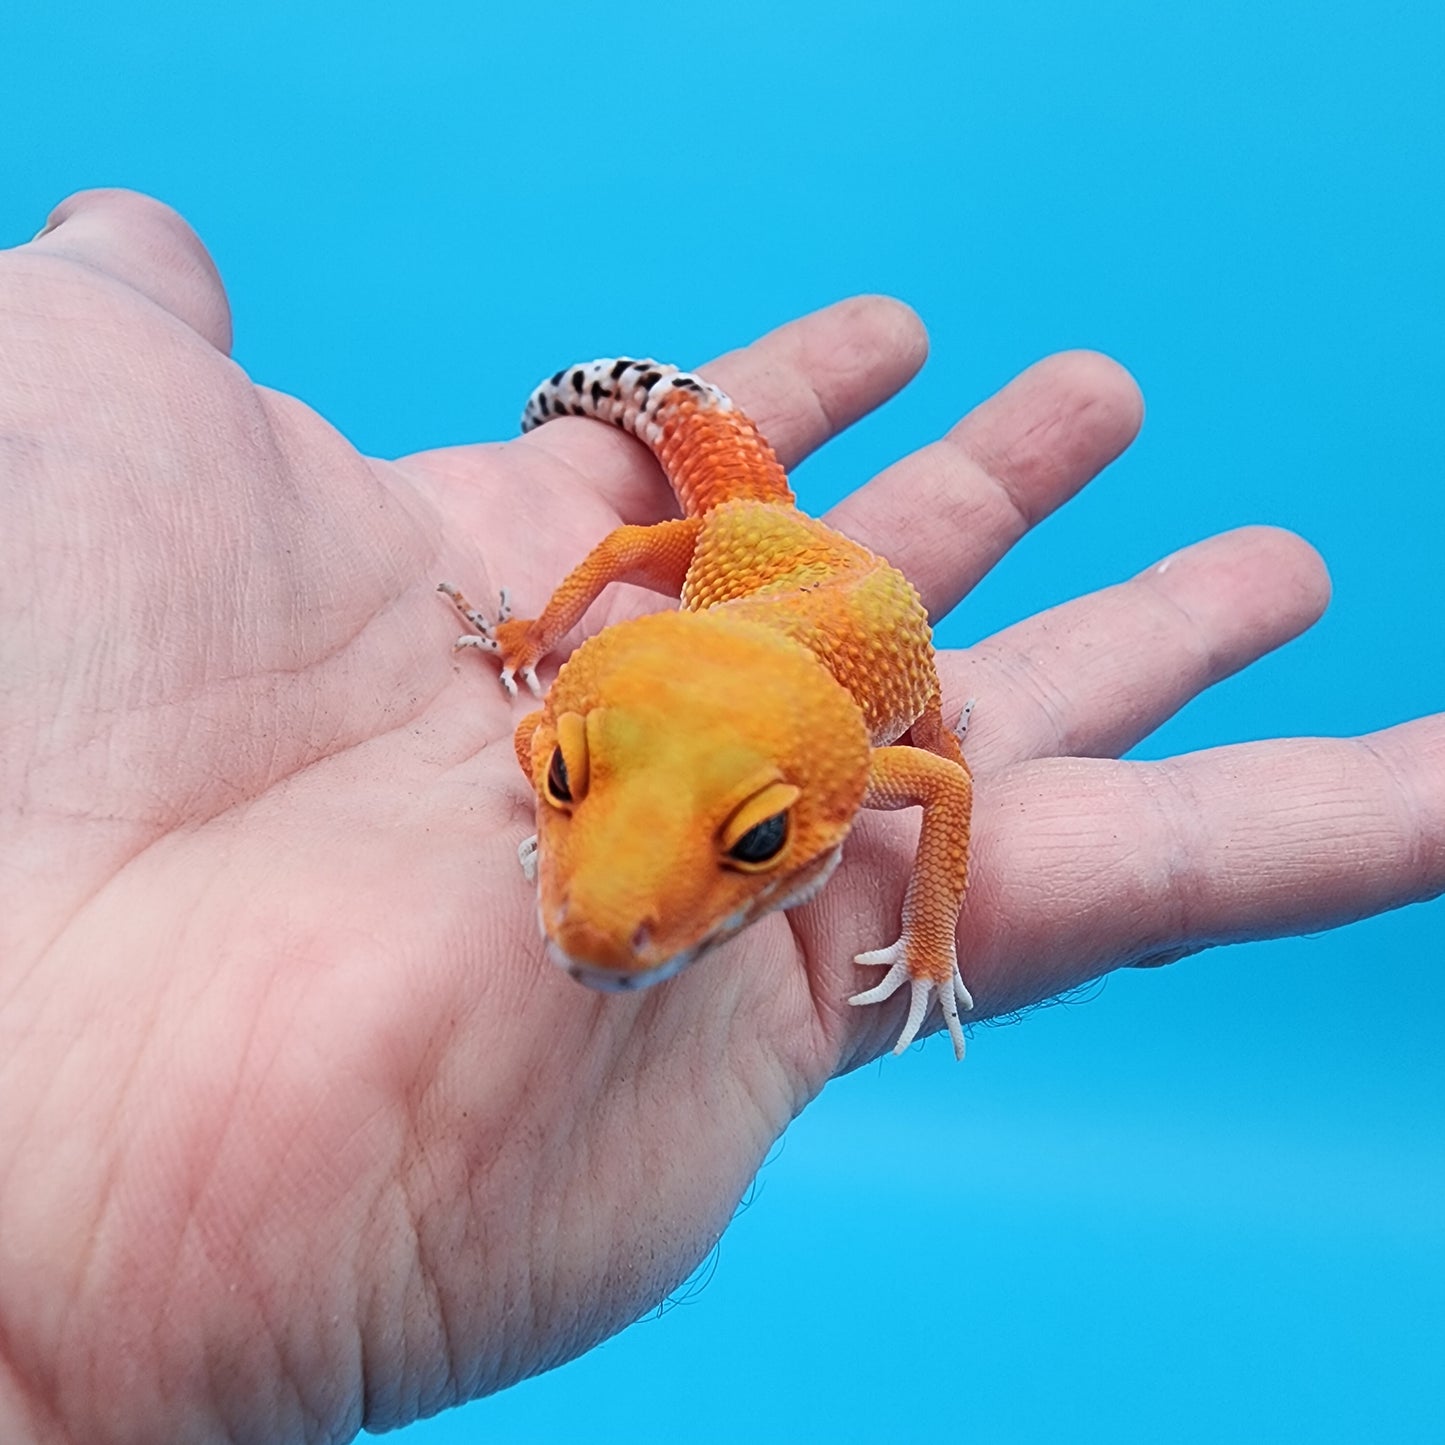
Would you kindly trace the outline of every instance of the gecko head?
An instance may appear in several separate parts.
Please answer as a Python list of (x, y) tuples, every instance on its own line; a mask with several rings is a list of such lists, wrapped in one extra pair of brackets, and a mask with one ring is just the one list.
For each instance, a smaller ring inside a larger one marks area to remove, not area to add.
[(800, 644), (757, 625), (714, 612), (656, 614), (614, 626), (583, 645), (561, 669), (531, 738), (531, 772), (537, 796), (539, 913), (552, 959), (581, 981), (598, 988), (631, 990), (670, 976), (762, 915), (810, 897), (831, 872), (862, 799), (869, 771), (869, 739), (857, 706), (826, 669)]

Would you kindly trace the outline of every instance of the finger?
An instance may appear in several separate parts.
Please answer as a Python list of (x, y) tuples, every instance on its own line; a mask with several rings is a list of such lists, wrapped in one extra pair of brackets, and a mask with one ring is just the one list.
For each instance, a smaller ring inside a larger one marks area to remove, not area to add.
[(898, 392), (917, 373), (927, 356), (927, 334), (917, 315), (903, 302), (884, 296), (870, 295), (847, 299), (778, 328), (751, 344), (700, 368), (701, 373), (724, 389), (753, 419), (789, 471), (813, 451)]
[(221, 352), (228, 353), (233, 339), (229, 306), (215, 264), (193, 230), (172, 209), (149, 197), (124, 190), (93, 190), (75, 194), (55, 208), (42, 231), (25, 249), (71, 261), (108, 277), (142, 295), (190, 327)]
[(1316, 551), (1296, 535), (1270, 527), (1251, 527), (1223, 534), (1178, 552), (1129, 581), (1047, 611), (1010, 628), (964, 652), (940, 655), (947, 717), (969, 698), (978, 704), (969, 721), (968, 754), (972, 766), (986, 770), (1030, 758), (1056, 755), (1113, 757), (1127, 751), (1201, 691), (1297, 636), (1319, 618), (1329, 598), (1329, 577)]
[(982, 992), (981, 1016), (1010, 1010), (1067, 989), (1116, 966), (1166, 963), (1213, 944), (1281, 936), (1329, 928), (1445, 892), (1445, 713), (1357, 739), (1311, 739), (1242, 744), (1150, 765), (1062, 759), (1027, 765), (980, 793), (972, 889), (964, 917), (970, 987)]
[[(789, 471), (820, 445), (896, 393), (918, 370), (927, 354), (927, 336), (917, 316), (903, 303), (880, 295), (848, 299), (781, 326), (746, 347), (697, 368), (720, 387), (755, 421)], [(654, 521), (667, 504), (667, 490), (644, 448), (628, 436), (581, 419), (563, 418), (528, 434), (522, 444), (538, 447), (585, 478), (625, 521)]]
[(960, 421), (945, 437), (894, 465), (834, 509), (826, 520), (885, 556), (913, 582), (934, 618), (947, 613), (1021, 536), (1080, 489), (1131, 443), (1142, 420), (1142, 400), (1135, 382), (1119, 364), (1094, 352), (1061, 353), (1035, 364)]

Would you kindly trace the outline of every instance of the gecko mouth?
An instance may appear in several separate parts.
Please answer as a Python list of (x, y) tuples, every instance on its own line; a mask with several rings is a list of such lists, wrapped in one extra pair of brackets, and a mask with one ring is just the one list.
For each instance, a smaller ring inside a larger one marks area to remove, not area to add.
[(782, 899), (775, 899), (776, 885), (765, 890), (757, 899), (724, 918), (696, 943), (657, 963), (635, 968), (614, 968), (576, 957), (566, 952), (549, 934), (539, 909), (538, 919), (551, 960), (578, 982), (597, 991), (618, 993), (639, 991), (675, 976), (702, 955), (732, 938), (763, 912), (773, 908), (791, 908), (807, 900), (828, 880), (840, 860), (842, 849), (840, 844), (810, 865), (801, 880), (794, 879), (794, 889)]
[(547, 945), (548, 957), (575, 980), (595, 990), (607, 992), (634, 992), (670, 978), (694, 961), (702, 949), (697, 947), (685, 950), (655, 965), (633, 970), (610, 968), (574, 958), (549, 938)]
[(776, 898), (780, 884), (769, 885), (756, 899), (719, 921), (701, 940), (659, 962), (632, 968), (608, 966), (571, 955), (549, 934), (539, 902), (537, 919), (550, 959), (574, 980), (597, 991), (616, 993), (640, 991), (675, 976), (704, 954), (734, 937), (760, 914), (774, 908), (787, 909), (805, 903), (828, 881), (842, 857), (841, 843), (812, 862), (790, 881), (795, 885), (783, 898)]

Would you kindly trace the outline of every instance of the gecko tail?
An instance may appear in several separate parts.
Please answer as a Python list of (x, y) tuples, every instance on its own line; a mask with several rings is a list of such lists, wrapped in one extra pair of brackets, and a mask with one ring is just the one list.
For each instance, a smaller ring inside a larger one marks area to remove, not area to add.
[(521, 431), (528, 432), (559, 416), (584, 416), (606, 421), (636, 435), (650, 445), (661, 436), (659, 417), (675, 388), (690, 392), (700, 407), (727, 412), (736, 410), (732, 401), (716, 386), (675, 366), (648, 359), (602, 358), (564, 368), (536, 387), (528, 401), (521, 420)]
[(563, 368), (538, 386), (529, 398), (520, 425), (524, 434), (558, 417), (589, 417), (608, 422), (638, 437), (658, 458), (687, 515), (699, 515), (723, 500), (741, 499), (793, 504), (795, 500), (782, 466), (756, 426), (721, 389), (697, 375), (651, 359), (603, 358)]

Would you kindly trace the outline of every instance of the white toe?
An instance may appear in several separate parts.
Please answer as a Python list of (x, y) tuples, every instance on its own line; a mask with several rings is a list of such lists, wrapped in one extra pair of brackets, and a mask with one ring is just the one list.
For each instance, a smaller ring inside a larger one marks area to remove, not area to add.
[[(892, 996), (908, 978), (906, 965), (900, 960), (893, 963), (884, 978), (874, 987), (849, 998), (850, 1005), (861, 1006), (883, 1001)], [(889, 961), (885, 959), (874, 960), (870, 955), (859, 955), (855, 962), (862, 964), (883, 963)], [(880, 954), (889, 950), (879, 950)]]
[(464, 648), (474, 648), (493, 653), (498, 652), (498, 644), (488, 637), (468, 634), (458, 638), (454, 644), (454, 650), (460, 650)]

